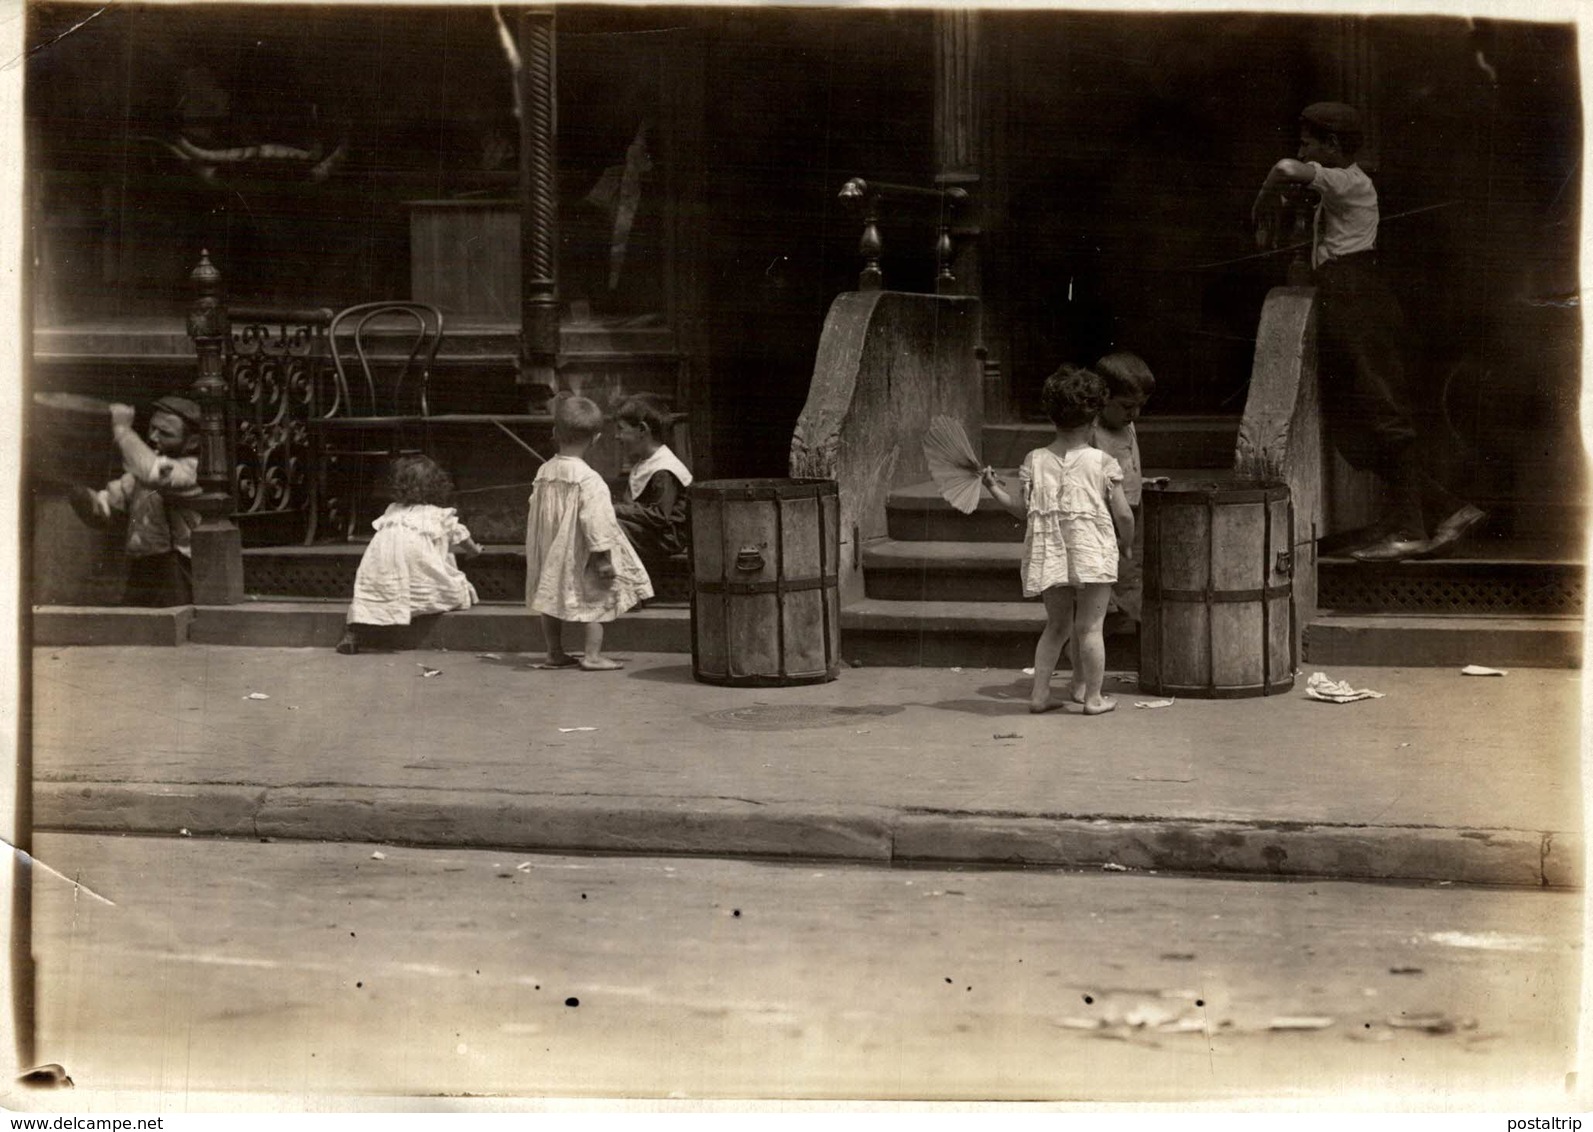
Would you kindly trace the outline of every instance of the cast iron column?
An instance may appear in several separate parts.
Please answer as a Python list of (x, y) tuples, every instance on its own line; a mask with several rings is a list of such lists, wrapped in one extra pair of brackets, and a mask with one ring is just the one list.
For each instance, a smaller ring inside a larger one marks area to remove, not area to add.
[[(937, 291), (983, 298), (985, 290), (979, 246), (990, 211), (989, 184), (982, 184), (981, 165), (984, 158), (986, 121), (983, 111), (986, 78), (980, 32), (980, 12), (960, 7), (935, 10), (934, 137), (937, 185), (943, 189), (960, 188), (969, 193), (951, 227), (950, 270), (954, 280), (937, 280)], [(995, 335), (985, 301), (979, 304), (976, 354), (986, 419), (1003, 420), (1010, 416), (1010, 395), (999, 357), (991, 357), (990, 345)]]
[(521, 345), (519, 382), (534, 412), (556, 393), (559, 347), (557, 161), (557, 107), (555, 17), (552, 7), (537, 7), (522, 12), (519, 27), (520, 73), (517, 77), (520, 124), (521, 272)]
[(976, 187), (980, 181), (980, 135), (983, 125), (980, 109), (982, 76), (978, 12), (964, 7), (934, 12), (936, 49), (934, 123), (936, 183), (941, 188), (963, 187), (974, 199), (962, 210), (952, 234), (958, 236), (952, 268), (959, 294), (980, 295), (977, 239), (982, 208)]
[(230, 489), (232, 461), (228, 440), (228, 388), (223, 377), (224, 347), (230, 331), (226, 309), (220, 300), (221, 276), (204, 251), (190, 278), (197, 293), (188, 317), (188, 333), (194, 343), (198, 359), (198, 375), (191, 390), (201, 409), (202, 423), (198, 473), (201, 494), (192, 502), (202, 518), (191, 539), (194, 600), (197, 605), (221, 605), (242, 603), (244, 597), (241, 533), (231, 517), (236, 506)]

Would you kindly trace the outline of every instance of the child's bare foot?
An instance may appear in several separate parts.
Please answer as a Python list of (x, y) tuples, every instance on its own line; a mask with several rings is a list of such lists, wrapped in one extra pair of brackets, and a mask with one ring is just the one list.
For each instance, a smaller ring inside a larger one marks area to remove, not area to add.
[(575, 657), (562, 652), (556, 654), (550, 653), (545, 661), (535, 664), (534, 668), (542, 670), (551, 669), (563, 669), (573, 667), (579, 663)]
[(359, 651), (358, 641), (352, 629), (347, 629), (336, 646), (336, 652), (343, 655), (356, 655)]
[(1070, 684), (1070, 698), (1073, 703), (1081, 705), (1087, 703), (1087, 686), (1081, 681), (1075, 681)]
[(580, 667), (585, 671), (611, 671), (623, 668), (623, 664), (610, 658), (598, 656), (599, 657), (582, 657), (579, 662)]
[(1083, 701), (1083, 715), (1098, 715), (1107, 713), (1116, 709), (1116, 698), (1097, 695), (1093, 701)]
[(1031, 699), (1029, 705), (1029, 710), (1031, 714), (1039, 714), (1057, 710), (1061, 705), (1054, 701), (1052, 701), (1048, 695), (1041, 699)]

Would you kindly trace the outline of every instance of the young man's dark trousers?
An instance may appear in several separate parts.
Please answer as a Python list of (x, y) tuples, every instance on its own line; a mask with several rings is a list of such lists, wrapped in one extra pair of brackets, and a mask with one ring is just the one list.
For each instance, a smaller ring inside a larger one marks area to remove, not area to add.
[(1324, 417), (1333, 442), (1353, 466), (1376, 471), (1385, 478), (1393, 500), (1387, 526), (1417, 540), (1428, 537), (1428, 517), (1438, 522), (1464, 505), (1431, 473), (1439, 454), (1430, 450), (1433, 430), (1419, 428), (1405, 357), (1406, 333), (1399, 305), (1379, 274), (1373, 252), (1363, 252), (1330, 261), (1317, 268), (1319, 380)]

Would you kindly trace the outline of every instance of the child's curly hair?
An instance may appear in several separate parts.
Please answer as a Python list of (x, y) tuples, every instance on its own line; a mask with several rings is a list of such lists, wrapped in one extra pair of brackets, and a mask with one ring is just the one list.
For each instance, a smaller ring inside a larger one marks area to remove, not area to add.
[(393, 462), (390, 478), (390, 492), (392, 501), (404, 505), (427, 504), (445, 506), (451, 503), (454, 487), (451, 476), (431, 458), (421, 455), (399, 457)]
[(1090, 423), (1097, 417), (1108, 399), (1105, 384), (1100, 376), (1087, 369), (1065, 363), (1045, 380), (1041, 397), (1041, 408), (1058, 429), (1078, 428)]
[(598, 435), (601, 430), (604, 418), (601, 408), (588, 398), (573, 395), (560, 397), (555, 405), (554, 416), (554, 437), (558, 443), (589, 441)]

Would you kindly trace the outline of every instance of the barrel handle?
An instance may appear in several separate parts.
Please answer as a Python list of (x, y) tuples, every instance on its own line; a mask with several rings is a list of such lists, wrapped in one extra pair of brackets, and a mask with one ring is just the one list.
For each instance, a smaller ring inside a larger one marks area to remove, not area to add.
[(735, 560), (735, 567), (739, 572), (754, 573), (762, 571), (765, 563), (760, 547), (756, 545), (744, 545), (739, 550)]

